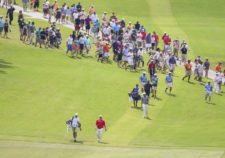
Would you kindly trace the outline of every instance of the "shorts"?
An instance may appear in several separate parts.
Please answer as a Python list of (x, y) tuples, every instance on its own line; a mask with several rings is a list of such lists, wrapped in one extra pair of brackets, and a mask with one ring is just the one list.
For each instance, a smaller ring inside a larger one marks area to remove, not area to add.
[(146, 43), (146, 48), (151, 48), (152, 47), (151, 43)]
[(181, 60), (184, 61), (186, 61), (187, 55), (186, 54), (182, 54)]
[(0, 27), (0, 33), (3, 31), (3, 27)]
[(211, 96), (211, 92), (207, 91), (206, 94), (207, 97)]
[(191, 76), (191, 70), (186, 70), (186, 76), (189, 76), (187, 77)]
[(170, 70), (173, 71), (175, 70), (175, 64), (170, 64)]
[(67, 51), (72, 51), (73, 49), (72, 45), (70, 44), (68, 44), (67, 47)]
[(90, 30), (90, 25), (86, 25), (86, 30)]
[(78, 31), (80, 30), (80, 25), (78, 24), (75, 25), (75, 30)]
[(166, 88), (172, 88), (172, 84), (173, 86), (172, 82), (167, 82), (166, 84)]
[(154, 90), (157, 90), (157, 86), (152, 86), (153, 91)]
[(146, 83), (145, 82), (141, 82), (142, 87), (144, 87)]
[(154, 48), (155, 47), (155, 43), (153, 43), (150, 45)]
[(104, 57), (109, 57), (109, 52), (105, 52), (104, 55)]
[(84, 46), (84, 44), (80, 44), (79, 46), (80, 50), (83, 50)]
[(35, 2), (34, 4), (34, 8), (39, 8), (39, 2)]
[(125, 55), (124, 57), (123, 55), (122, 60), (127, 62), (128, 60), (128, 59)]
[(78, 127), (72, 127), (72, 131), (74, 132), (78, 132)]

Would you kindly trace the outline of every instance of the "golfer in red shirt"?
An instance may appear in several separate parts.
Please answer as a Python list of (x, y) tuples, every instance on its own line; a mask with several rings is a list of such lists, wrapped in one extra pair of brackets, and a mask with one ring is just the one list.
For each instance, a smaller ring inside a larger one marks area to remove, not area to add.
[(102, 115), (99, 115), (99, 117), (96, 121), (97, 133), (96, 131), (97, 135), (98, 142), (101, 142), (102, 137), (103, 133), (103, 129), (105, 129), (105, 132), (107, 130), (105, 122), (102, 117)]

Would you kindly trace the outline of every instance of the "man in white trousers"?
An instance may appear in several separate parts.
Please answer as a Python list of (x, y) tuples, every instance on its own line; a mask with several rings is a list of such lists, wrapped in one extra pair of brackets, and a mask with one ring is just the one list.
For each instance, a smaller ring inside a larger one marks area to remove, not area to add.
[(76, 113), (75, 116), (72, 117), (71, 122), (72, 120), (71, 127), (72, 125), (73, 137), (75, 143), (77, 140), (77, 136), (78, 128), (79, 128), (81, 132), (81, 125), (79, 117), (78, 118), (78, 113)]
[(105, 121), (103, 120), (102, 115), (99, 115), (99, 117), (96, 121), (97, 132), (96, 130), (97, 137), (99, 144), (102, 140), (103, 131), (105, 128), (105, 132), (107, 130)]
[(148, 109), (149, 99), (148, 95), (144, 92), (141, 100), (142, 104), (143, 111), (144, 115), (144, 118), (147, 118), (145, 119), (149, 118), (148, 115)]

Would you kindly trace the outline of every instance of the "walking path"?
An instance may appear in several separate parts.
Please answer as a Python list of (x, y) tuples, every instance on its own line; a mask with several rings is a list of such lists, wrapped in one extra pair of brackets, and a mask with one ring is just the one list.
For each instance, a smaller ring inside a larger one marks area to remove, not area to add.
[(107, 158), (112, 157), (128, 157), (132, 158), (141, 157), (146, 158), (150, 157), (165, 158), (172, 158), (176, 157), (189, 158), (224, 158), (224, 149), (210, 148), (201, 148), (169, 147), (171, 148), (163, 147), (140, 147), (136, 148), (130, 147), (123, 147), (95, 146), (75, 144), (68, 144), (46, 143), (29, 142), (21, 141), (8, 141), (0, 140), (0, 152), (3, 157), (30, 157), (34, 158), (45, 157), (57, 157), (55, 158), (64, 157), (71, 157), (72, 154), (74, 157), (95, 158), (103, 157)]
[[(42, 13), (38, 12), (33, 12), (35, 11), (28, 10), (27, 12), (23, 12), (23, 14), (31, 17), (37, 19), (48, 21), (48, 19), (44, 18)], [(216, 72), (212, 70), (209, 70), (208, 75), (210, 79), (214, 79), (215, 77)], [(61, 25), (71, 29), (74, 29), (74, 24), (70, 22), (71, 23), (65, 24), (61, 24)], [(14, 6), (16, 12), (20, 12), (18, 11), (23, 10), (23, 8), (19, 6), (14, 5), (16, 6)], [(193, 65), (192, 69), (194, 70), (195, 64), (194, 66), (194, 62), (192, 65)], [(52, 21), (55, 21), (54, 17), (52, 17)], [(223, 82), (225, 82), (225, 78), (223, 78)], [(180, 66), (182, 66), (181, 64)]]

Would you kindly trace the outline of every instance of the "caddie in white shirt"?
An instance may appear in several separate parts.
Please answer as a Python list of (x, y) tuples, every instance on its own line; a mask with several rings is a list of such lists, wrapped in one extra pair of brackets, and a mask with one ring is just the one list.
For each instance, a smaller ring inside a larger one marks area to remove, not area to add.
[(78, 116), (78, 114), (77, 112), (73, 118), (72, 116), (72, 120), (71, 118), (72, 122), (71, 124), (72, 128), (74, 141), (74, 142), (78, 141), (75, 139), (77, 139), (77, 135), (78, 129), (79, 127), (81, 132), (81, 125), (80, 120)]

